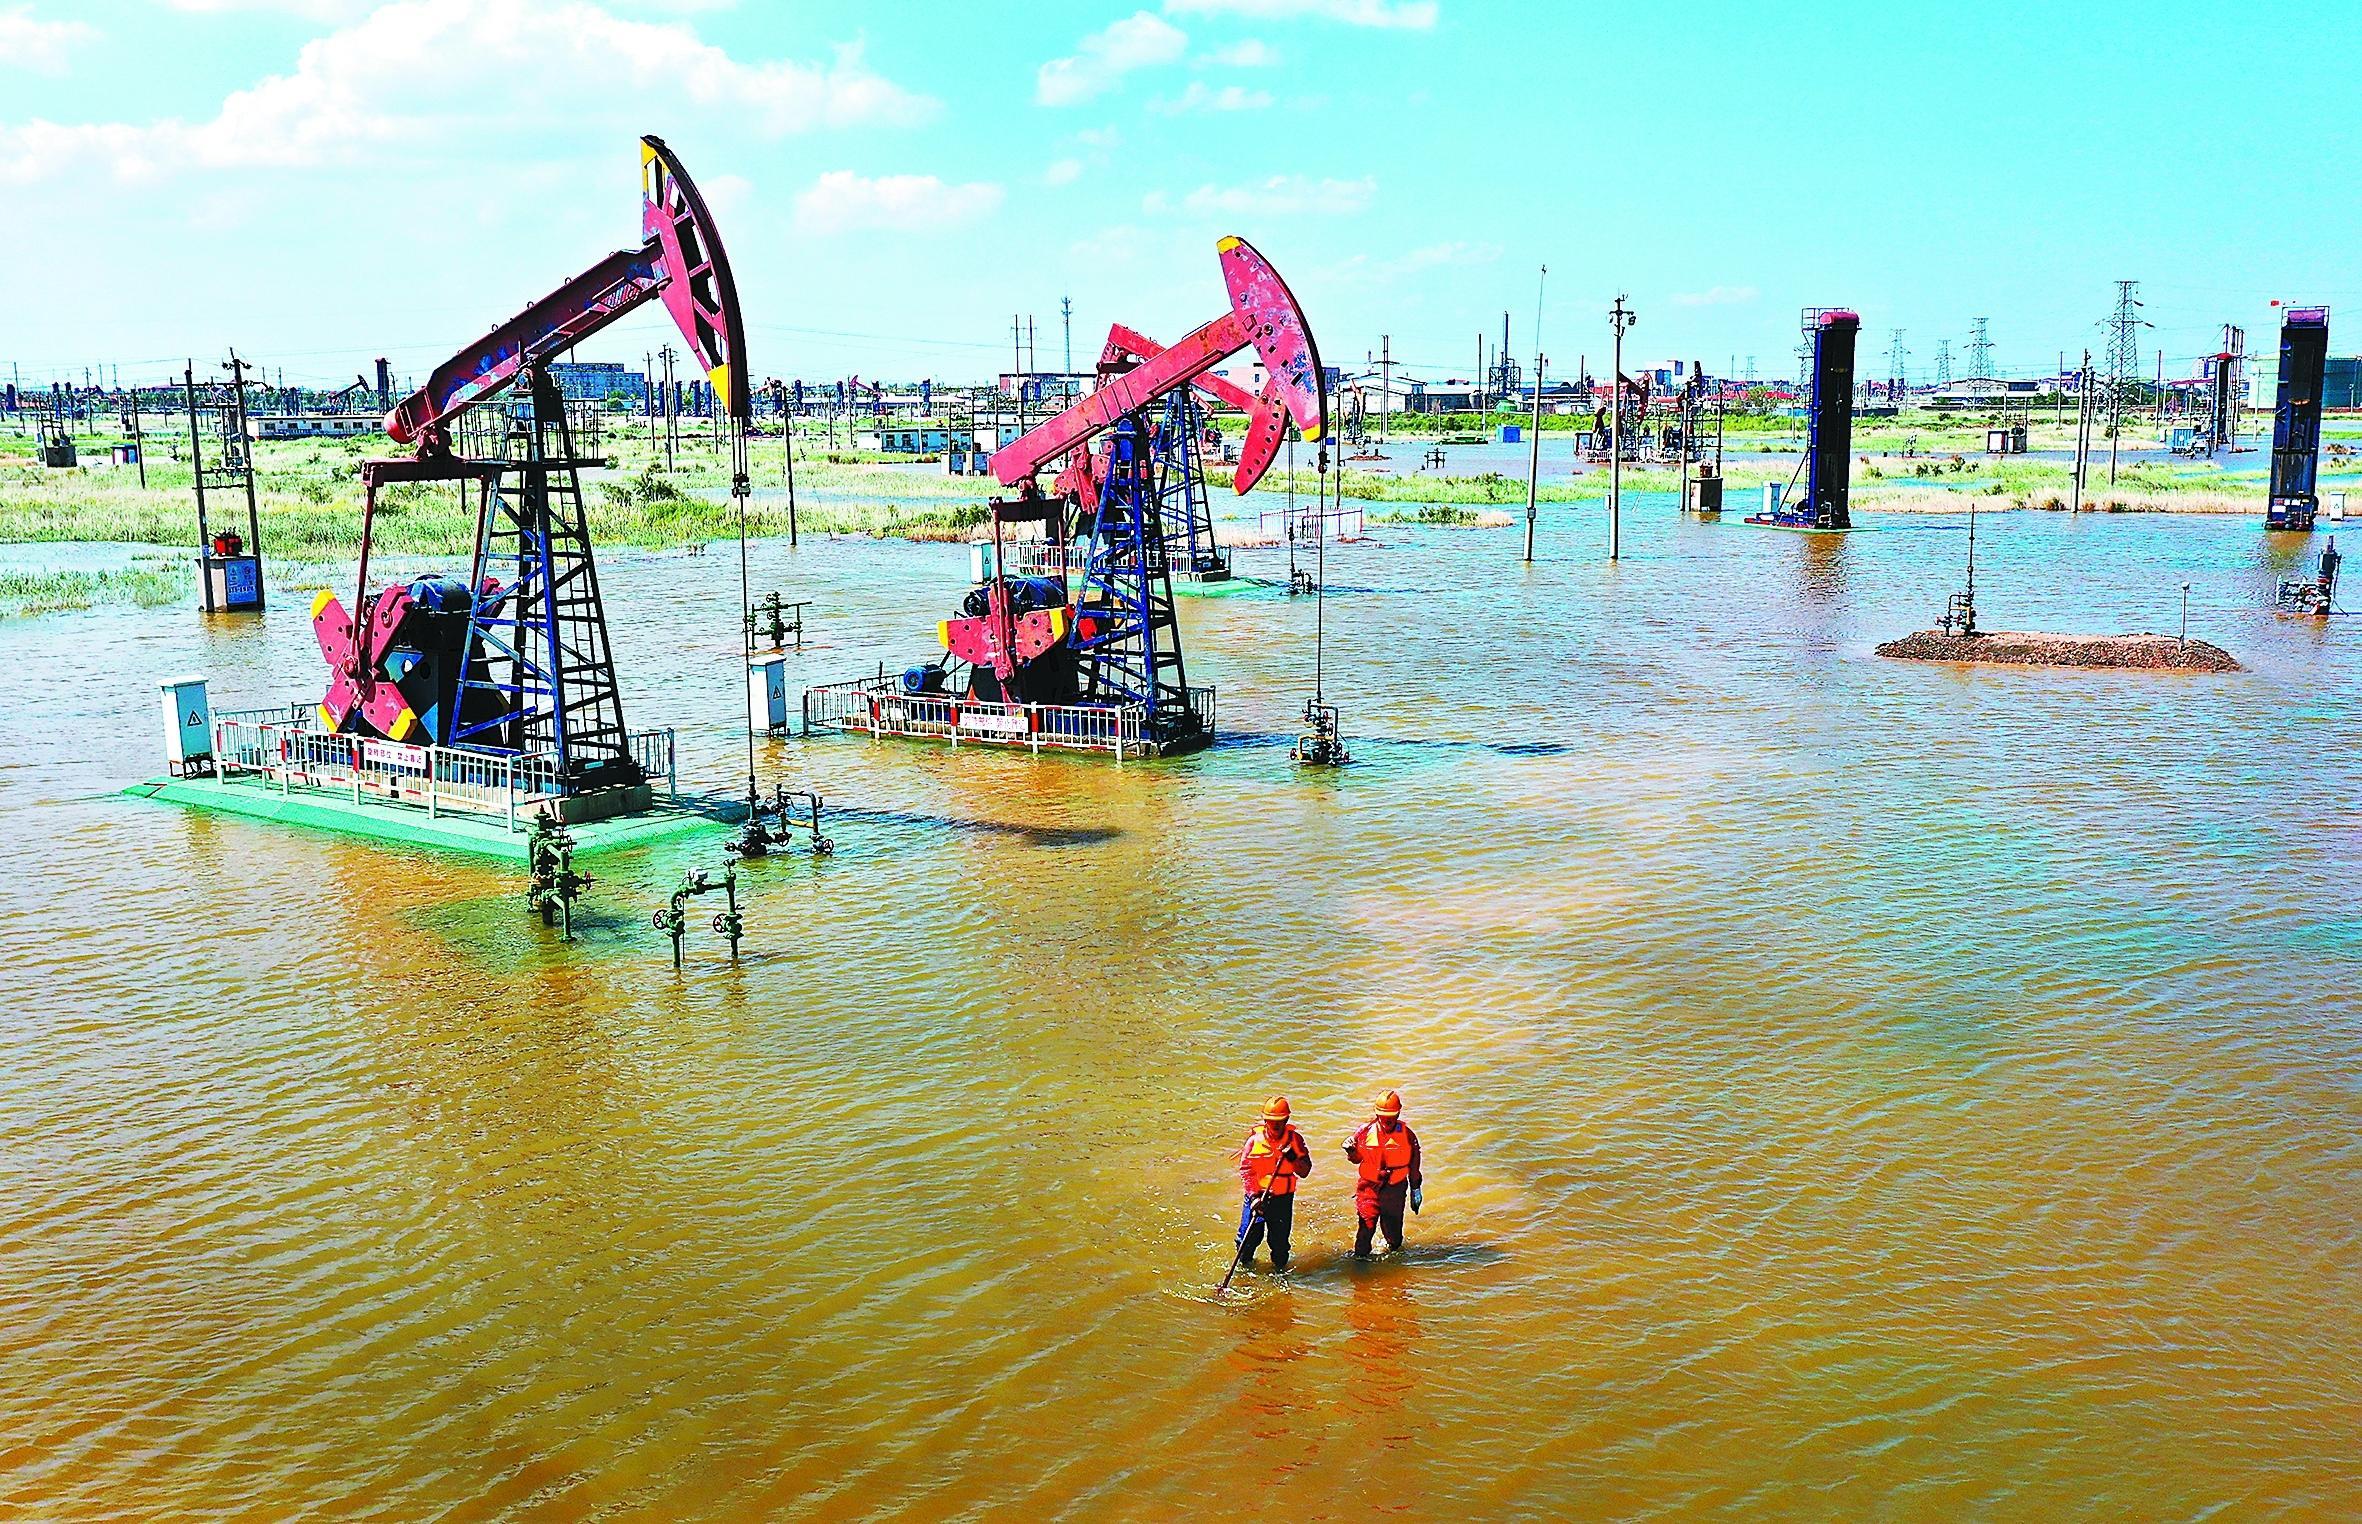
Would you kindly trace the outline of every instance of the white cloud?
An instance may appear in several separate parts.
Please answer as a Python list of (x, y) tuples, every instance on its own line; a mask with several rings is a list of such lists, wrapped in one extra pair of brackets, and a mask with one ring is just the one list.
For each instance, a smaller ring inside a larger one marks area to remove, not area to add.
[(1439, 7), (1435, 0), (1165, 0), (1166, 11), (1176, 14), (1231, 14), (1260, 20), (1325, 19), (1363, 27), (1429, 29), (1436, 23)]
[(0, 125), (0, 183), (99, 170), (132, 180), (170, 169), (288, 168), (357, 163), (415, 151), (416, 145), (540, 128), (551, 121), (641, 123), (699, 109), (748, 123), (769, 136), (816, 128), (923, 121), (936, 107), (868, 70), (857, 47), (842, 48), (827, 66), (783, 60), (741, 63), (682, 24), (625, 20), (582, 0), (395, 0), (350, 26), (304, 44), (292, 70), (228, 95), (211, 120), (63, 125), (40, 120)]
[(1273, 67), (1280, 61), (1277, 52), (1259, 39), (1250, 38), (1216, 50), (1208, 57), (1211, 63), (1222, 66), (1245, 68)]
[[(1280, 175), (1248, 185), (1227, 187), (1201, 186), (1181, 198), (1178, 209), (1191, 217), (1234, 216), (1279, 216), (1301, 214), (1342, 215), (1366, 209), (1375, 191), (1374, 177), (1351, 180)], [(1144, 210), (1153, 214), (1173, 211), (1174, 203), (1163, 192), (1153, 192), (1144, 199)]]
[(1213, 89), (1200, 81), (1193, 81), (1181, 95), (1173, 100), (1154, 103), (1150, 108), (1168, 116), (1197, 112), (1225, 112), (1266, 109), (1272, 104), (1271, 94), (1261, 90), (1249, 90), (1235, 84)]
[(1052, 186), (1061, 186), (1073, 183), (1083, 173), (1084, 165), (1079, 159), (1068, 157), (1053, 161), (1044, 171), (1043, 178), (1045, 183)]
[(800, 227), (815, 234), (855, 231), (930, 231), (956, 226), (987, 216), (1001, 205), (1005, 193), (999, 184), (984, 182), (949, 185), (934, 175), (892, 175), (871, 178), (843, 170), (827, 172), (795, 199), (795, 218)]
[(1037, 74), (1036, 101), (1044, 106), (1068, 106), (1081, 103), (1114, 88), (1125, 75), (1137, 69), (1176, 62), (1187, 46), (1186, 34), (1148, 11), (1141, 11), (1081, 40), (1075, 55), (1053, 59), (1041, 65)]
[(1686, 308), (1694, 308), (1744, 304), (1755, 301), (1760, 293), (1753, 285), (1735, 286), (1716, 285), (1703, 292), (1675, 293), (1669, 299), (1673, 305)]
[(69, 49), (98, 37), (95, 29), (80, 21), (45, 21), (32, 16), (29, 3), (0, 10), (0, 67), (15, 67), (42, 74), (63, 73)]

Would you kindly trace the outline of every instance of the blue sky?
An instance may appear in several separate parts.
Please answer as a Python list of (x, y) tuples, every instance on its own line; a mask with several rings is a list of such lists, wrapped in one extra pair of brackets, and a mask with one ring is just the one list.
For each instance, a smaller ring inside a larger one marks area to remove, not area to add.
[[(1073, 298), (1076, 359), (1086, 363), (1111, 319), (1171, 337), (1220, 310), (1215, 237), (1244, 234), (1291, 279), (1330, 361), (1357, 367), (1383, 335), (1419, 375), (1465, 374), (1509, 307), (1516, 352), (1531, 353), (1536, 267), (1550, 265), (1543, 338), (1555, 373), (1586, 352), (1601, 371), (1609, 299), (1630, 293), (1635, 356), (1788, 371), (1800, 306), (1851, 305), (1864, 314), (1865, 373), (1883, 374), (1889, 330), (1902, 327), (1916, 378), (1948, 338), (1960, 372), (1972, 317), (1989, 316), (2000, 369), (2030, 373), (2096, 338), (2116, 277), (2138, 278), (2170, 371), (2209, 348), (2226, 320), (2268, 343), (2272, 298), (2343, 304), (2362, 323), (2362, 211), (2353, 195), (2362, 7), (2155, 3), (1518, 6), (1463, 0), (1149, 0), (1144, 4), (778, 4), (640, 0), (0, 0), (0, 198), (14, 253), (0, 351), (31, 382), (109, 362), (143, 378), (232, 344), (295, 379), (341, 383), (378, 353), (413, 374), (611, 249), (637, 241), (637, 133), (665, 135), (708, 191), (738, 272), (757, 375), (979, 378), (1007, 365), (1010, 314), (1034, 314), (1040, 363), (1060, 364), (1059, 299)], [(585, 358), (636, 358), (668, 331), (652, 306), (585, 348)]]

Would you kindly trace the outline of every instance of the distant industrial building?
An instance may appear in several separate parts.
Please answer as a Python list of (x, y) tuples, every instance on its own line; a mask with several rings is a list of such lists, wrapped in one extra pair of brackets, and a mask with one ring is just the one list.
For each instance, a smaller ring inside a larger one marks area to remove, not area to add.
[(2347, 409), (2362, 408), (2362, 356), (2331, 357), (2326, 357), (2323, 384), (2323, 406), (2329, 409)]
[(377, 414), (312, 414), (272, 413), (249, 415), (246, 426), (249, 437), (261, 441), (313, 438), (350, 438), (370, 433), (382, 427), (383, 420)]
[(903, 425), (887, 425), (859, 428), (854, 435), (856, 448), (894, 454), (937, 455), (952, 447), (964, 450), (975, 447), (975, 429), (964, 425), (956, 428), (940, 423), (923, 422)]
[(546, 367), (550, 376), (567, 400), (601, 402), (620, 397), (636, 408), (645, 407), (649, 392), (647, 378), (643, 372), (628, 369), (619, 362), (557, 362)]
[(1970, 377), (1953, 381), (1925, 392), (1916, 399), (1919, 405), (1935, 410), (1958, 410), (1994, 408), (2009, 404), (2029, 404), (2040, 398), (2047, 398), (2058, 388), (2055, 380)]

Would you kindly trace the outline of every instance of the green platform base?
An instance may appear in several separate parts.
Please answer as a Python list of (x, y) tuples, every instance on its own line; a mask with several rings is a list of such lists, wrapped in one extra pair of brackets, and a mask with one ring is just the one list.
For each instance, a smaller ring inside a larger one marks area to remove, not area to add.
[[(527, 830), (509, 831), (501, 819), (462, 814), (429, 815), (422, 809), (376, 801), (354, 802), (349, 796), (321, 791), (282, 792), (260, 779), (155, 778), (123, 790), (130, 797), (381, 842), (466, 853), (523, 863), (527, 861)], [(733, 829), (729, 806), (660, 805), (643, 813), (569, 826), (577, 858), (709, 830)]]

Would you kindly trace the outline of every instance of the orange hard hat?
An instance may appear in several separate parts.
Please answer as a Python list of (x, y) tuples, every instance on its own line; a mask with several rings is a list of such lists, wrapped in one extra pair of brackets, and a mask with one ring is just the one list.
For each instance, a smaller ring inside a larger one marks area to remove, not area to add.
[(1382, 1117), (1399, 1116), (1402, 1110), (1402, 1103), (1398, 1091), (1389, 1090), (1382, 1095), (1377, 1105), (1375, 1115)]
[(1274, 1095), (1263, 1109), (1262, 1119), (1266, 1121), (1278, 1120), (1283, 1121), (1289, 1119), (1291, 1112), (1290, 1104), (1284, 1095)]

